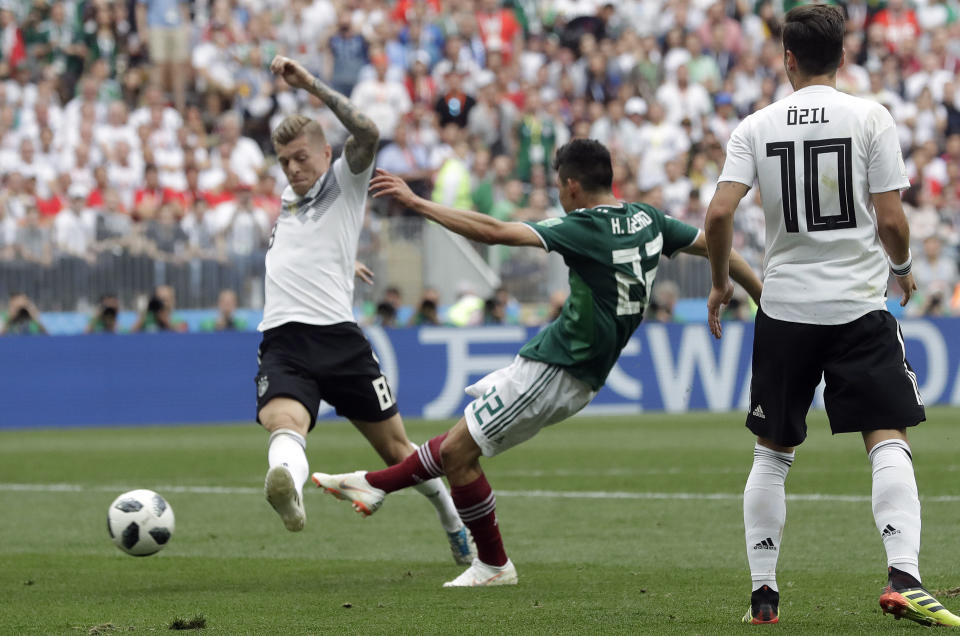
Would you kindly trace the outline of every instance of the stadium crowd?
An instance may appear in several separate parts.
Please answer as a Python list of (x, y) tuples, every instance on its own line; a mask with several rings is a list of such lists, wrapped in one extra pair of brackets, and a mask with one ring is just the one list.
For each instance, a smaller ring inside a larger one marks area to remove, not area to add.
[[(726, 140), (742, 117), (789, 93), (778, 36), (779, 18), (793, 1), (747, 0), (394, 0), (1, 0), (0, 22), (0, 293), (11, 300), (28, 289), (41, 309), (75, 309), (107, 293), (127, 306), (159, 284), (173, 286), (186, 306), (212, 306), (223, 288), (232, 289), (247, 307), (260, 302), (263, 259), (286, 179), (272, 157), (270, 130), (283, 117), (298, 110), (320, 120), (334, 148), (343, 144), (347, 132), (317, 99), (291, 91), (267, 69), (277, 52), (295, 57), (360, 107), (380, 128), (379, 166), (403, 176), (421, 193), (444, 203), (518, 221), (560, 214), (550, 164), (554, 149), (573, 137), (596, 137), (613, 151), (615, 194), (622, 199), (643, 200), (699, 227), (723, 163)], [(890, 109), (897, 122), (911, 188), (903, 195), (912, 229), (922, 299), (912, 310), (926, 314), (960, 313), (957, 261), (960, 214), (960, 4), (955, 0), (857, 0), (843, 3), (849, 22), (839, 88), (878, 100)], [(761, 266), (764, 224), (760, 203), (752, 195), (737, 218), (735, 246), (756, 267)], [(375, 202), (361, 246), (375, 246), (388, 221), (406, 216), (395, 204)], [(487, 257), (509, 284), (516, 252), (489, 251)]]

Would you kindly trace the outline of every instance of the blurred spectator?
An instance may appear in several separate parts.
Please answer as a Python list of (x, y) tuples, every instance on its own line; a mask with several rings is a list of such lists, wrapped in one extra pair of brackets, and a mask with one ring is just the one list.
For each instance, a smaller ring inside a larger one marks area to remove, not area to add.
[(505, 185), (502, 198), (494, 204), (489, 214), (498, 220), (505, 221), (513, 220), (517, 211), (523, 206), (524, 192), (523, 183), (518, 179), (510, 179)]
[(905, 42), (917, 38), (921, 33), (915, 12), (907, 6), (906, 0), (888, 0), (885, 8), (881, 9), (873, 18), (873, 23), (881, 27), (883, 39), (886, 45), (892, 53), (896, 54), (901, 52)]
[(682, 219), (687, 219), (687, 209), (693, 186), (691, 181), (686, 176), (680, 158), (669, 160), (666, 164), (666, 179), (661, 188), (664, 212)]
[(131, 329), (132, 332), (137, 333), (145, 332), (174, 331), (171, 321), (171, 312), (161, 299), (155, 295), (148, 300), (146, 307), (137, 320)]
[(511, 9), (500, 6), (499, 0), (481, 0), (476, 4), (480, 5), (475, 17), (481, 39), (488, 55), (495, 52), (499, 54), (504, 65), (509, 65), (517, 51), (522, 48), (522, 29)]
[[(436, 175), (435, 184), (432, 195), (432, 200), (447, 206), (466, 210), (471, 208), (471, 177), (467, 163), (469, 147), (465, 140), (460, 140), (455, 142), (452, 153), (441, 165)], [(452, 123), (450, 127), (456, 127)]]
[(919, 297), (920, 303), (913, 304), (912, 310), (923, 315), (939, 315), (948, 312), (951, 298), (954, 288), (960, 281), (956, 259), (946, 257), (943, 253), (943, 243), (940, 237), (936, 235), (929, 235), (923, 241), (923, 247), (922, 254), (914, 259), (914, 272), (919, 288)]
[(85, 333), (117, 333), (117, 322), (119, 310), (119, 300), (115, 294), (105, 294), (101, 296), (96, 313), (92, 316), (85, 329)]
[(43, 266), (51, 265), (53, 255), (52, 249), (53, 245), (50, 229), (48, 225), (42, 224), (37, 206), (31, 202), (25, 208), (24, 216), (17, 229), (15, 251), (18, 257), (28, 263)]
[(265, 165), (264, 157), (259, 145), (255, 140), (241, 135), (242, 127), (242, 121), (236, 113), (231, 112), (223, 115), (219, 121), (220, 144), (222, 148), (229, 147), (228, 161), (225, 165), (222, 159), (224, 152), (214, 156), (215, 164), (219, 160), (219, 167), (222, 171), (234, 174), (243, 185), (252, 186), (258, 182), (258, 175)]
[(86, 206), (86, 201), (89, 193), (87, 189), (77, 183), (69, 188), (69, 201), (67, 207), (55, 216), (53, 223), (54, 242), (60, 256), (65, 257), (89, 258), (88, 251), (95, 239), (95, 213)]
[[(423, 196), (429, 192), (432, 173), (429, 166), (429, 157), (425, 148), (422, 144), (410, 141), (407, 124), (410, 120), (407, 120), (396, 128), (393, 140), (385, 145), (376, 156), (377, 167), (388, 171), (404, 179), (418, 195)], [(383, 202), (391, 212), (400, 212), (400, 206), (392, 198)]]
[(429, 298), (422, 299), (418, 308), (411, 320), (411, 326), (437, 326), (441, 324), (439, 317), (438, 310), (437, 301)]
[(485, 302), (483, 298), (478, 295), (472, 285), (462, 281), (457, 287), (457, 297), (455, 301), (450, 307), (447, 313), (447, 321), (454, 326), (475, 326), (482, 324)]
[(203, 322), (200, 327), (201, 331), (242, 331), (247, 329), (247, 322), (243, 319), (236, 316), (235, 313), (237, 309), (237, 294), (231, 289), (222, 289), (218, 295), (217, 308), (218, 312), (216, 318), (210, 319)]
[(433, 104), (437, 97), (438, 89), (435, 81), (429, 72), (430, 62), (430, 54), (422, 50), (417, 50), (412, 57), (411, 68), (405, 79), (405, 85), (412, 102), (417, 103)]
[(642, 158), (637, 172), (638, 176), (637, 182), (640, 190), (648, 190), (666, 179), (665, 166), (667, 162), (680, 156), (690, 148), (690, 140), (680, 127), (665, 120), (663, 107), (658, 101), (649, 105), (648, 121), (638, 132), (638, 141), (635, 152)]
[(138, 34), (148, 43), (149, 58), (153, 64), (152, 69), (152, 83), (158, 86), (167, 86), (172, 89), (177, 110), (183, 111), (186, 104), (186, 90), (187, 74), (185, 66), (189, 58), (190, 47), (189, 42), (190, 4), (188, 0), (137, 0), (136, 17)]
[(505, 323), (505, 307), (496, 297), (492, 297), (484, 301), (484, 305), (482, 323), (484, 325), (500, 325)]
[(330, 38), (328, 44), (331, 53), (326, 75), (330, 78), (330, 85), (337, 91), (345, 95), (351, 95), (355, 85), (361, 69), (368, 62), (368, 46), (364, 37), (354, 31), (351, 14), (348, 10), (338, 13), (336, 30)]
[(2, 327), (0, 327), (0, 335), (39, 335), (48, 333), (41, 322), (39, 310), (25, 293), (19, 292), (11, 292), (7, 310), (2, 316)]
[(675, 282), (669, 280), (657, 281), (654, 286), (651, 299), (649, 305), (645, 318), (651, 320), (658, 322), (672, 322), (675, 318), (675, 308), (679, 295), (679, 288)]
[(747, 295), (740, 293), (740, 289), (738, 288), (723, 311), (722, 318), (725, 321), (739, 321), (743, 322), (752, 320), (751, 303), (751, 299)]
[(399, 310), (402, 305), (402, 295), (399, 288), (395, 286), (388, 286), (384, 291), (381, 302), (391, 305), (395, 310)]
[(451, 69), (445, 77), (445, 91), (436, 102), (435, 107), (439, 117), (439, 123), (442, 128), (451, 122), (461, 128), (467, 127), (469, 113), (476, 103), (475, 98), (463, 91), (463, 73), (457, 69)]
[[(634, 142), (637, 132), (637, 126), (626, 116), (623, 103), (618, 99), (613, 99), (607, 105), (606, 114), (595, 120), (590, 129), (590, 137), (605, 145), (615, 155), (629, 146)], [(639, 106), (638, 102), (632, 102), (630, 108), (636, 112)]]
[(166, 203), (160, 207), (155, 216), (146, 220), (146, 227), (145, 236), (151, 243), (154, 257), (173, 263), (180, 263), (186, 256), (188, 244), (188, 236), (181, 226), (176, 214), (177, 208), (174, 203)]
[(374, 77), (357, 83), (350, 95), (351, 101), (375, 123), (379, 129), (381, 141), (392, 140), (396, 129), (403, 116), (410, 112), (412, 104), (408, 91), (402, 82), (388, 78), (388, 60), (382, 49), (373, 49), (371, 53), (370, 61), (375, 73)]
[(155, 164), (147, 164), (144, 169), (144, 182), (143, 187), (137, 189), (133, 195), (133, 216), (135, 220), (147, 220), (154, 219), (162, 206), (175, 201), (177, 195), (172, 189), (162, 187), (159, 181), (159, 170)]
[(713, 133), (721, 144), (726, 145), (732, 132), (740, 122), (740, 118), (738, 117), (733, 104), (733, 99), (729, 92), (720, 92), (714, 97), (715, 112), (709, 119), (707, 125), (709, 131)]
[(173, 331), (180, 332), (187, 332), (187, 324), (182, 320), (176, 317), (174, 313), (175, 307), (175, 293), (173, 287), (166, 285), (160, 285), (155, 288), (144, 309), (131, 329), (133, 333), (142, 332)]
[(702, 85), (690, 82), (688, 65), (684, 64), (677, 68), (675, 78), (665, 81), (657, 91), (656, 96), (657, 100), (663, 107), (667, 115), (666, 120), (677, 125), (686, 118), (698, 124), (713, 111), (709, 94)]
[(522, 114), (514, 132), (514, 146), (516, 150), (516, 176), (523, 181), (529, 181), (533, 172), (533, 166), (537, 165), (542, 166), (545, 170), (549, 170), (557, 141), (557, 132), (555, 128), (555, 122), (545, 114), (541, 108), (541, 99), (538, 91), (530, 90), (526, 93)]
[(516, 107), (511, 101), (500, 99), (495, 76), (492, 71), (484, 70), (476, 75), (477, 102), (467, 116), (467, 128), (470, 135), (479, 139), (490, 151), (496, 155), (509, 151), (513, 127), (518, 115)]
[(383, 327), (397, 327), (397, 309), (391, 304), (387, 302), (381, 302), (376, 305), (375, 320), (374, 324)]

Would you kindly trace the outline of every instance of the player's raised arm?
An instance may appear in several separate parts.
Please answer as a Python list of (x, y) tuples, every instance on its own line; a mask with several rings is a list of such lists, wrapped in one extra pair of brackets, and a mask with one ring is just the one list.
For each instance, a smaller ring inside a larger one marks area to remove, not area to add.
[(271, 72), (280, 76), (292, 87), (304, 89), (317, 97), (327, 105), (351, 134), (344, 144), (344, 155), (352, 172), (356, 175), (369, 167), (375, 156), (379, 141), (379, 131), (375, 123), (357, 109), (345, 96), (334, 90), (315, 77), (299, 63), (283, 56), (276, 56), (271, 63)]
[(873, 194), (871, 198), (877, 215), (877, 232), (884, 249), (890, 259), (891, 269), (903, 293), (900, 305), (904, 307), (918, 288), (912, 274), (912, 260), (909, 248), (910, 238), (909, 224), (904, 214), (899, 189), (886, 192)]
[(712, 285), (708, 301), (708, 320), (712, 334), (718, 338), (722, 335), (720, 316), (722, 306), (728, 303), (734, 291), (729, 279), (731, 272), (731, 254), (733, 235), (733, 224), (734, 214), (740, 201), (750, 188), (739, 182), (723, 181), (718, 184), (717, 189), (708, 207), (705, 223), (705, 237), (712, 278)]
[(544, 247), (536, 232), (523, 223), (501, 221), (478, 212), (462, 210), (447, 207), (415, 195), (403, 179), (378, 168), (370, 184), (370, 190), (374, 198), (392, 196), (405, 207), (415, 211), (423, 216), (440, 224), (449, 230), (472, 240), (488, 244)]

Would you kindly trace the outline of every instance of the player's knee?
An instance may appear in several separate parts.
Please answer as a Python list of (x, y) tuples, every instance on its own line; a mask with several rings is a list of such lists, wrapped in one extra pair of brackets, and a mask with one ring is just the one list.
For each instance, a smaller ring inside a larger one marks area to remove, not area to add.
[(268, 432), (272, 433), (281, 429), (292, 429), (305, 437), (309, 429), (309, 418), (302, 417), (302, 414), (297, 412), (292, 409), (268, 404), (259, 412), (259, 419), (261, 424)]
[(451, 475), (467, 469), (471, 466), (476, 463), (477, 458), (470, 453), (468, 448), (462, 444), (457, 443), (457, 439), (450, 436), (443, 441), (440, 447), (439, 452), (442, 466), (445, 474)]

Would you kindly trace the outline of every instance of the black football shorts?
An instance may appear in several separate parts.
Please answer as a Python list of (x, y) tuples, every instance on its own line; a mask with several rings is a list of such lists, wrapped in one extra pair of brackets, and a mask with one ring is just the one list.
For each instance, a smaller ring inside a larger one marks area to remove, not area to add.
[(784, 446), (797, 446), (806, 438), (806, 416), (821, 378), (825, 380), (824, 403), (833, 433), (909, 428), (925, 420), (925, 413), (915, 374), (905, 357), (902, 335), (896, 319), (886, 310), (873, 311), (847, 324), (821, 325), (775, 320), (759, 310), (756, 316), (752, 360), (751, 400), (746, 425), (753, 433)]
[(394, 398), (370, 345), (360, 328), (354, 323), (343, 323), (326, 326), (320, 326), (297, 323), (287, 323), (264, 332), (258, 351), (259, 370), (255, 379), (257, 395), (257, 414), (274, 397), (289, 397), (302, 403), (311, 415), (311, 430), (316, 420), (321, 400), (328, 402), (336, 409), (337, 414), (352, 420), (378, 422), (388, 419), (398, 412)]

